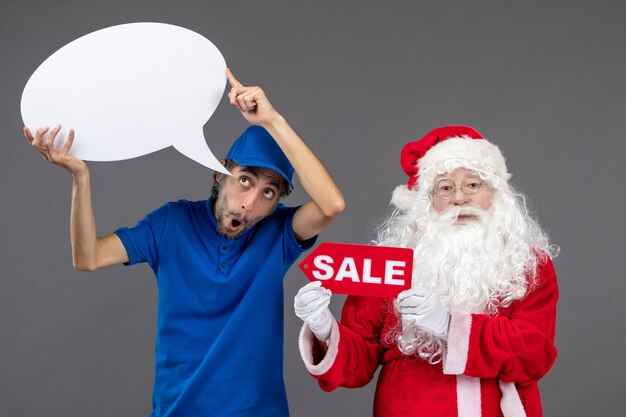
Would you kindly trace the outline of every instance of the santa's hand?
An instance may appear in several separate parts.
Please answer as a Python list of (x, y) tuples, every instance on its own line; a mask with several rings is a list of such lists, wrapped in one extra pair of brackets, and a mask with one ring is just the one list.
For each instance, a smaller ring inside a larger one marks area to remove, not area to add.
[(438, 296), (428, 289), (419, 287), (401, 292), (395, 302), (397, 311), (399, 312), (403, 323), (411, 323), (423, 330), (445, 340), (447, 339), (448, 328), (450, 319), (450, 315)]
[(294, 307), (296, 315), (308, 325), (310, 329), (320, 341), (328, 341), (332, 325), (334, 318), (328, 307), (332, 293), (331, 291), (322, 287), (320, 281), (315, 281), (306, 285), (299, 290), (294, 299)]

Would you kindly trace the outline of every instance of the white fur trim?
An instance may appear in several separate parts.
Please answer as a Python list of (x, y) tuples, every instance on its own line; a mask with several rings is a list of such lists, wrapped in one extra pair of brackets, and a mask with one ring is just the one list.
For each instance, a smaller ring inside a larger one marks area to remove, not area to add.
[(501, 402), (500, 402), (502, 414), (506, 417), (526, 417), (526, 414), (518, 392), (514, 382), (504, 382), (499, 379), (499, 384), (502, 395)]
[(457, 375), (456, 380), (457, 404), (458, 417), (481, 417), (481, 382), (479, 378), (470, 377), (462, 375)]
[(467, 137), (455, 137), (443, 141), (434, 146), (421, 158), (417, 161), (419, 171), (418, 188), (430, 191), (437, 176), (446, 172), (450, 172), (458, 168), (466, 168), (475, 170), (485, 177), (497, 176), (506, 181), (511, 177), (507, 170), (505, 160), (499, 148), (485, 139), (471, 139)]
[[(401, 210), (408, 211), (413, 209), (419, 205), (419, 199), (421, 198), (421, 194), (417, 192), (409, 190), (408, 186), (405, 184), (401, 184), (394, 189), (390, 203), (391, 204)], [(426, 202), (428, 199), (426, 196)]]
[(316, 343), (316, 338), (308, 326), (309, 325), (304, 324), (300, 331), (299, 340), (299, 348), (302, 359), (308, 371), (313, 375), (322, 375), (330, 370), (337, 356), (340, 334), (337, 321), (333, 318), (330, 335), (328, 342), (328, 349), (325, 356), (321, 362), (317, 364), (313, 364), (313, 353), (312, 355), (313, 344)]
[(454, 310), (451, 315), (447, 346), (447, 353), (444, 360), (443, 369), (444, 374), (460, 375), (464, 373), (468, 357), (470, 332), (471, 332), (472, 319), (471, 314), (458, 310)]

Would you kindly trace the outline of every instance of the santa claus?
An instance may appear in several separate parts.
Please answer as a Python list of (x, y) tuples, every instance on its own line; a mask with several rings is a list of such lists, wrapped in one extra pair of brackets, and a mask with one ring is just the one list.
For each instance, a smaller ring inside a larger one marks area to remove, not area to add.
[(374, 402), (374, 416), (542, 416), (542, 410), (537, 381), (551, 369), (557, 354), (554, 341), (558, 288), (552, 261), (559, 247), (550, 246), (546, 235), (529, 213), (523, 196), (512, 189), (504, 159), (498, 147), (484, 139), (476, 130), (463, 126), (449, 126), (433, 130), (419, 141), (406, 144), (401, 155), (401, 166), (409, 177), (408, 184), (396, 187), (392, 199), (393, 211), (379, 229), (376, 245), (414, 248), (413, 288), (403, 292), (395, 299), (349, 296), (344, 305), (340, 324), (328, 309), (331, 293), (318, 282), (307, 284), (295, 297), (295, 312), (304, 322), (299, 342), (302, 358), (309, 372), (326, 392), (341, 387), (359, 387), (368, 384), (381, 364)]

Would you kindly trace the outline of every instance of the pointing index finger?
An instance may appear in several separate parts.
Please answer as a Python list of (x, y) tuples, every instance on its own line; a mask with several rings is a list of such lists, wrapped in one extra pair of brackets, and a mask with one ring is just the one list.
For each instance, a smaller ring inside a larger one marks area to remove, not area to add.
[(28, 127), (24, 126), (23, 130), (26, 138), (31, 144), (34, 139), (34, 135), (33, 137), (32, 133)]
[(242, 87), (243, 85), (235, 78), (230, 69), (231, 68), (227, 68), (226, 71), (226, 75), (231, 87)]

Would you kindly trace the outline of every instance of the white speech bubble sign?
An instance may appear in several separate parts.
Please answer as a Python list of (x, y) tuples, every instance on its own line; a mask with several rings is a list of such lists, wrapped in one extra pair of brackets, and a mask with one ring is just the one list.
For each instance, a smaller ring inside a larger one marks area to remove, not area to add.
[(189, 158), (209, 168), (228, 174), (210, 150), (204, 138), (202, 127), (214, 112), (222, 97), (226, 83), (226, 65), (223, 56), (214, 44), (199, 34), (181, 27), (160, 23), (143, 22), (126, 24), (105, 28), (76, 39), (55, 52), (38, 67), (25, 86), (21, 101), (21, 112), (25, 126), (32, 128), (62, 124), (63, 128), (55, 142), (57, 147), (64, 143), (71, 127), (76, 131), (76, 138), (70, 154), (82, 159), (94, 161), (113, 161), (134, 158), (171, 146)]

